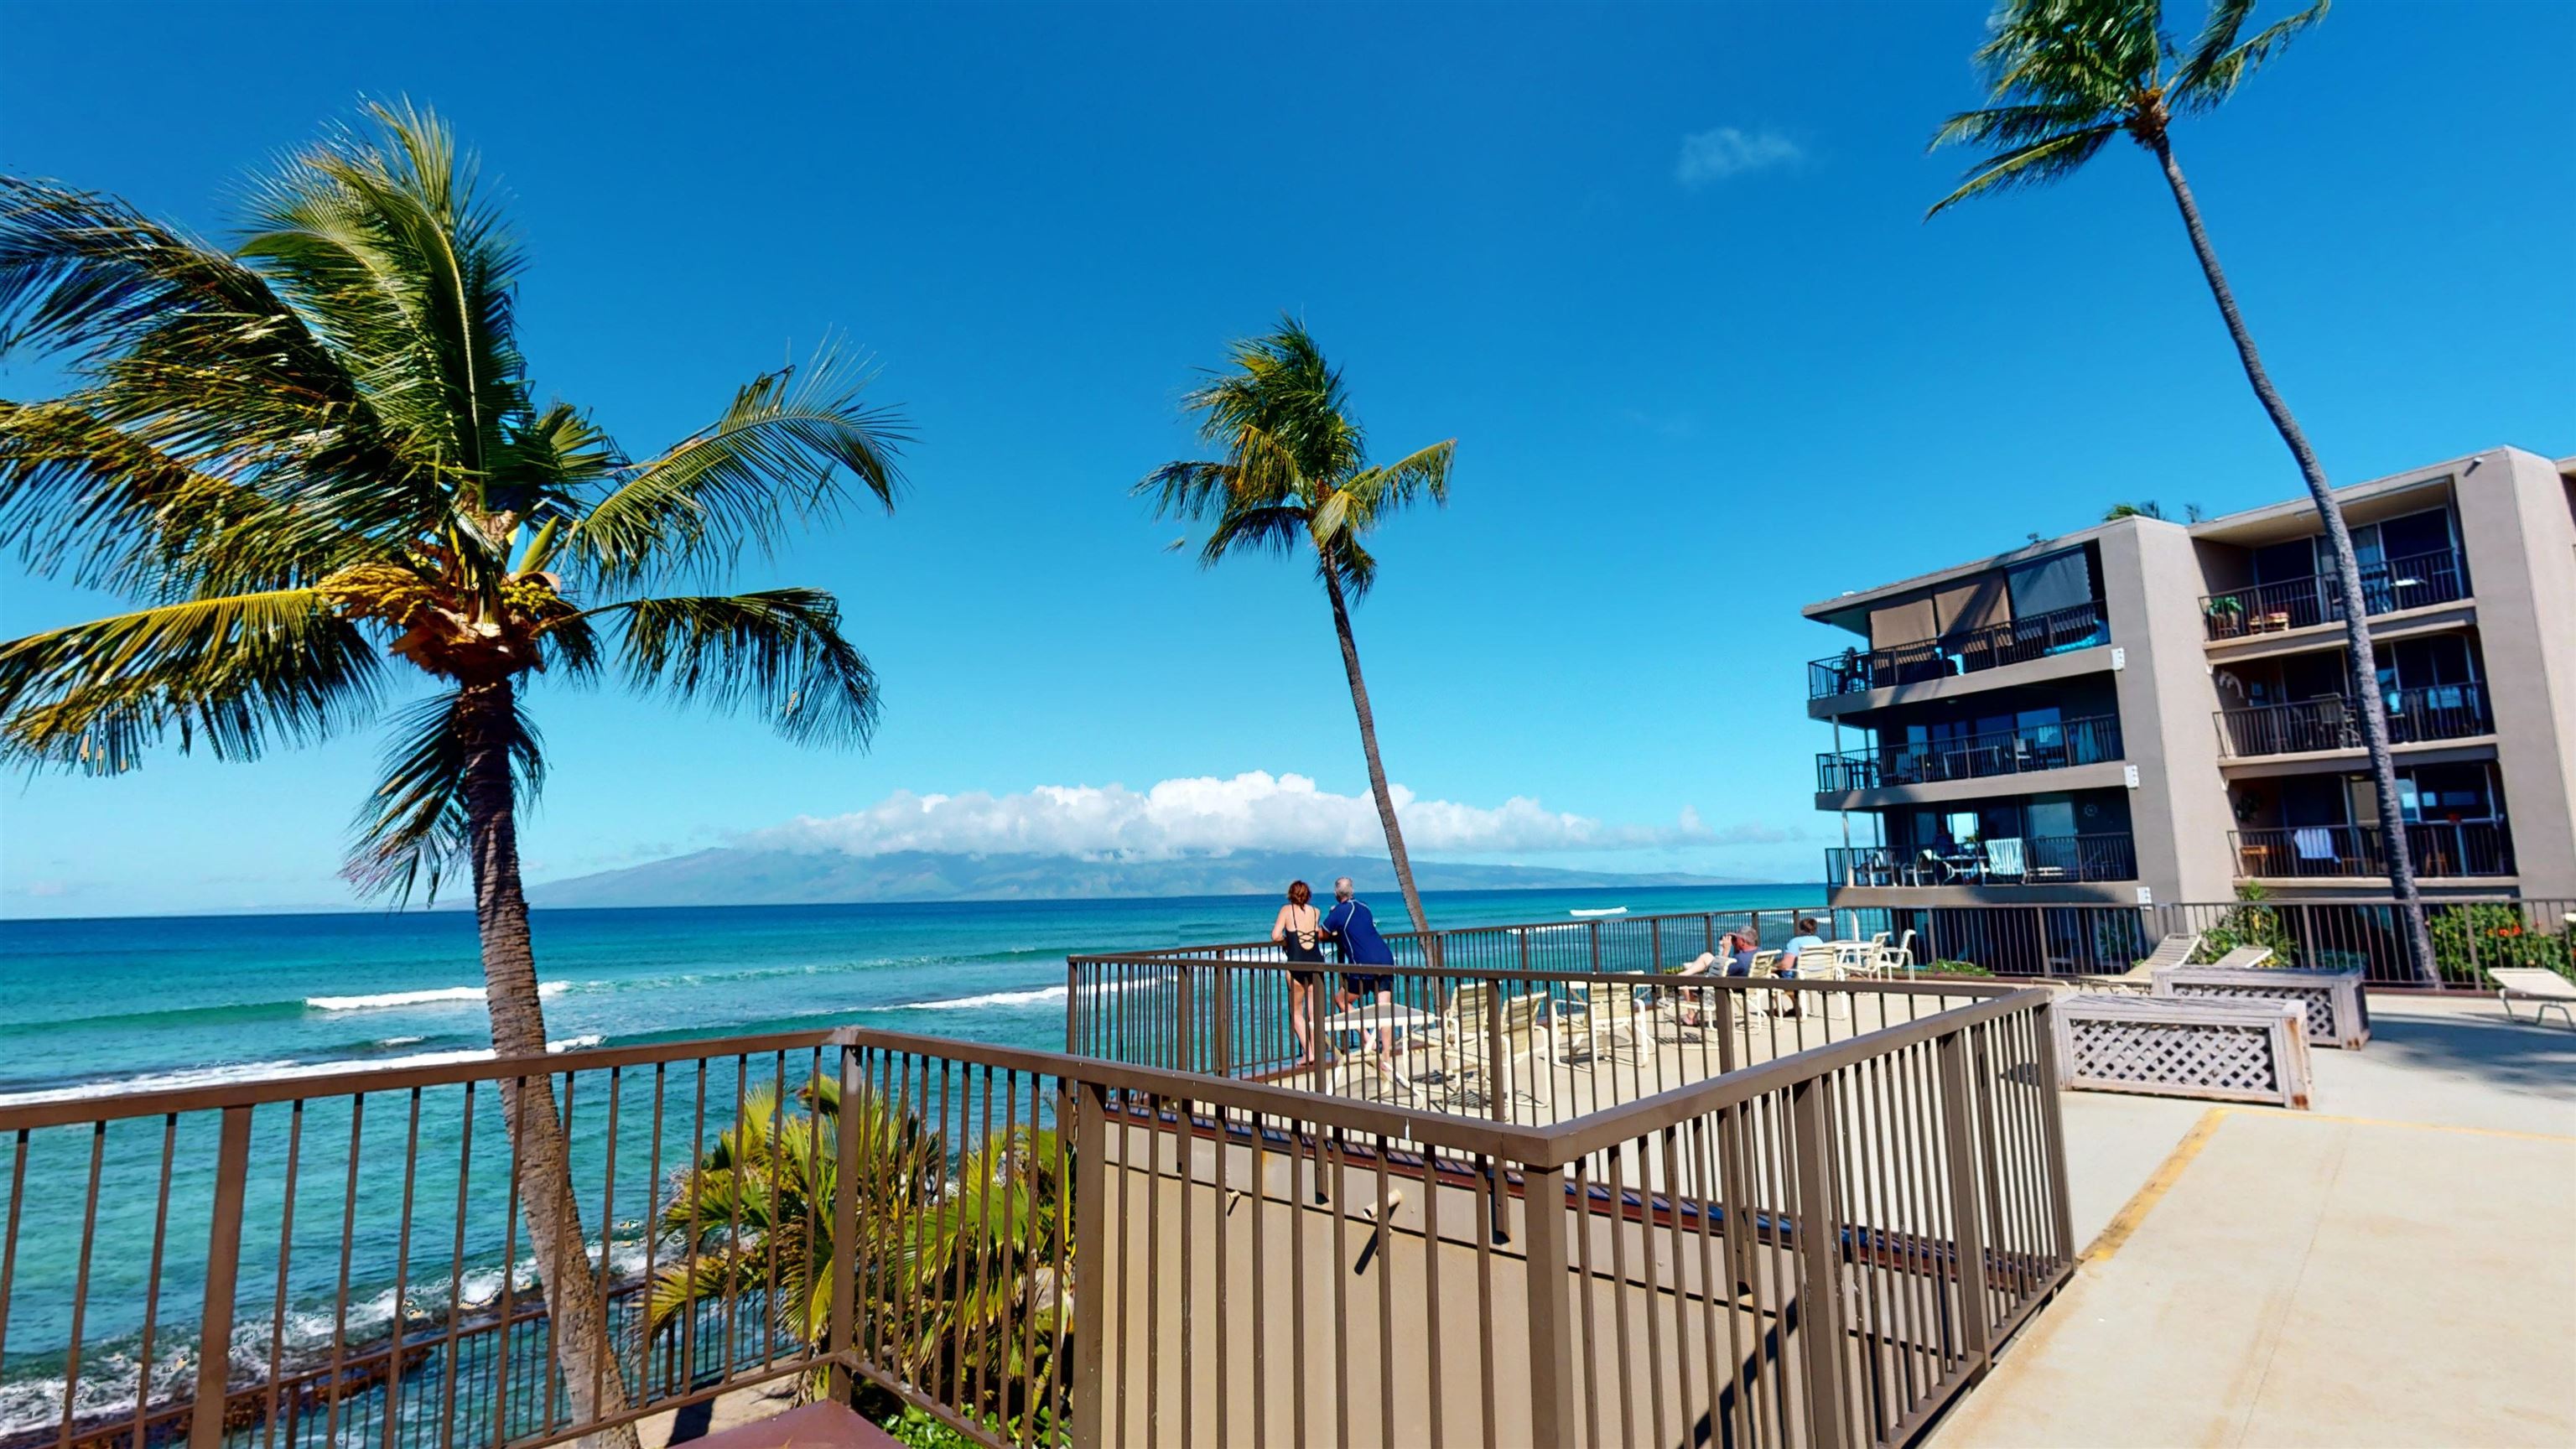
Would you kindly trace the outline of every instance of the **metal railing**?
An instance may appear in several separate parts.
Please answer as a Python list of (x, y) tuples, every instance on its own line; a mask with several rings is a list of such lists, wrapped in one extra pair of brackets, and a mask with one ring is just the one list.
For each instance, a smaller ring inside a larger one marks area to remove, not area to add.
[(2186, 932), (2204, 937), (2197, 960), (2207, 962), (2238, 946), (2264, 946), (2274, 951), (2274, 965), (2359, 973), (2370, 986), (2493, 991), (2484, 970), (2493, 966), (2540, 966), (2576, 978), (2576, 900), (2488, 897), (2429, 900), (2423, 907), (2435, 958), (2429, 974), (2412, 959), (2398, 903), (2384, 892), (2300, 900), (2251, 899), (2156, 904), (1980, 904), (1928, 907), (1836, 908), (1846, 933), (1889, 932), (1909, 942), (1916, 963), (1937, 973), (1949, 963), (1965, 963), (2006, 978), (2121, 974), (2166, 936)]
[[(2346, 696), (2329, 696), (2304, 701), (2216, 712), (2216, 720), (2222, 757), (2243, 758), (2285, 753), (2355, 749), (2363, 746), (2360, 704)], [(2389, 694), (2384, 701), (2391, 744), (2406, 744), (2465, 738), (2493, 732), (2493, 720), (2482, 687), (2473, 683), (2401, 690)]]
[(2110, 643), (2110, 630), (2099, 601), (1912, 643), (1864, 651), (1856, 648), (1810, 662), (1810, 698), (1816, 699), (1972, 673)]
[[(2073, 1256), (2046, 992), (1816, 985), (1801, 995), (1875, 997), (1885, 1024), (1546, 1125), (1295, 1090), (1254, 1080), (846, 1028), (0, 1106), (7, 1207), (0, 1238), (0, 1439), (14, 1445), (267, 1449), (282, 1443), (421, 1449), (553, 1443), (769, 1382), (918, 1411), (981, 1444), (1566, 1442), (1905, 1443), (2067, 1276)], [(569, 1145), (558, 1180), (587, 1233), (546, 1266), (530, 1257), (530, 1203), (553, 1189), (519, 1145), (550, 1101)], [(607, 1355), (577, 1376), (560, 1367), (549, 1333), (579, 1279)], [(1767, 988), (1718, 985), (1705, 1008), (1723, 1018)]]
[[(2389, 870), (2384, 831), (2379, 826), (2340, 825), (2231, 830), (2238, 877), (2263, 879), (2385, 876)], [(2417, 876), (2424, 879), (2512, 875), (2515, 867), (2509, 827), (2502, 821), (2412, 823), (2406, 826), (2408, 850)]]
[(1918, 847), (1839, 847), (1826, 850), (1826, 875), (1831, 884), (1847, 887), (2033, 886), (2135, 880), (2137, 867), (2133, 836), (2125, 831), (2081, 835), (2022, 838), (2018, 866), (1988, 846), (1942, 851)]
[[(2210, 594), (2201, 600), (2207, 639), (2217, 641), (2279, 632), (2343, 620), (2344, 614), (2339, 583), (2329, 574)], [(2455, 550), (2445, 550), (2363, 565), (2360, 570), (2366, 613), (2371, 616), (2464, 599), (2471, 593), (2464, 557)]]
[(1983, 733), (1940, 742), (1889, 744), (1877, 750), (1819, 754), (1817, 758), (1817, 790), (1829, 793), (2022, 774), (2113, 761), (2122, 757), (2120, 722), (2115, 714), (2066, 720), (2059, 724)]

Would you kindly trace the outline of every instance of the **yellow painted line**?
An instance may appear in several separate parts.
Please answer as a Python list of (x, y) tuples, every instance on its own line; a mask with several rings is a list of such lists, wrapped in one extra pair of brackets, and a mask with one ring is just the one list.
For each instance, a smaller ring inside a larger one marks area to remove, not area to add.
[(2410, 1130), (2576, 1146), (2576, 1136), (2365, 1117), (2318, 1113), (2312, 1111), (2254, 1107), (2231, 1107), (2214, 1110), (2232, 1113), (2246, 1112), (2272, 1119), (2371, 1127), (2398, 1128)]
[(2125, 1244), (2164, 1195), (2168, 1193), (2200, 1153), (2230, 1109), (2219, 1107), (2206, 1110), (2144, 1185), (2129, 1200), (2079, 1257), (2079, 1264), (2109, 1259)]

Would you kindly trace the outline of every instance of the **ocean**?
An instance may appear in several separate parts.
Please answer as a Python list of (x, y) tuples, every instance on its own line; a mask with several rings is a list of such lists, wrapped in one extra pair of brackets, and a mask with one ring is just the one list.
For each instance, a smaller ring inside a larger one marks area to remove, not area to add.
[[(468, 1060), (490, 1055), (476, 943), (469, 913), (447, 911), (0, 922), (0, 1106), (259, 1077)], [(1274, 897), (1207, 898), (536, 911), (532, 921), (550, 1040), (563, 1050), (851, 1024), (1028, 1048), (1063, 1047), (1066, 954), (1242, 940), (1267, 935)], [(533, 1268), (492, 1226), (504, 1222), (502, 1134), (460, 1121), (462, 1092), (377, 1100), (364, 1124), (351, 1120), (350, 1099), (318, 1102), (301, 1116), (309, 1166), (287, 1205), (276, 1189), (287, 1118), (265, 1109), (255, 1130), (251, 1221), (294, 1212), (292, 1272), (245, 1267), (237, 1341), (264, 1351), (274, 1330), (285, 1360), (309, 1359), (334, 1340), (360, 1345), (441, 1302), (450, 1277), (464, 1301), (488, 1300), (509, 1261)], [(45, 1129), (0, 1155), (0, 1173), (27, 1173), (0, 1367), (0, 1440), (60, 1421), (77, 1275), (90, 1274), (75, 1415), (131, 1411), (144, 1358), (140, 1310), (156, 1280), (165, 1302), (193, 1303), (202, 1270), (202, 1229), (168, 1228), (151, 1208), (161, 1155), (176, 1145), (170, 1221), (201, 1223), (207, 1210), (212, 1121), (196, 1113), (166, 1139), (159, 1118), (120, 1122), (99, 1142), (107, 1187), (88, 1256), (77, 1210), (93, 1147), (82, 1128)], [(1573, 910), (1649, 913), (1775, 909), (1813, 903), (1813, 886), (1429, 892), (1425, 906), (1438, 926), (1572, 920)], [(404, 1217), (403, 1141), (412, 1138), (425, 1164), (471, 1162), (476, 1235), (460, 1247), (443, 1239), (436, 1211)], [(188, 1326), (162, 1322), (150, 1357), (153, 1399), (178, 1391), (189, 1371)], [(623, 1267), (640, 1256), (652, 1184), (629, 1170), (635, 1202), (620, 1205), (607, 1253)], [(729, 1068), (714, 1081), (707, 1111), (720, 1131), (739, 1089)], [(1372, 899), (1389, 928), (1403, 924), (1399, 901)], [(577, 1151), (576, 1177), (596, 1173), (595, 1144)], [(455, 1257), (451, 1272), (406, 1270), (406, 1257), (431, 1264)], [(648, 1120), (639, 1099), (622, 1136)], [(345, 1313), (335, 1279), (348, 1274)]]
[[(856, 1024), (1024, 1047), (1062, 1049), (1065, 956), (1266, 936), (1277, 903), (1268, 897), (535, 911), (531, 920), (551, 1041), (578, 1047)], [(0, 1104), (349, 1067), (459, 1060), (487, 1049), (488, 1033), (473, 922), (467, 911), (0, 922)], [(1634, 914), (1783, 907), (1812, 903), (1814, 886), (1428, 892), (1425, 910), (1443, 927), (1568, 918), (1570, 910), (1626, 906)], [(1386, 929), (1403, 925), (1400, 900), (1372, 900)]]

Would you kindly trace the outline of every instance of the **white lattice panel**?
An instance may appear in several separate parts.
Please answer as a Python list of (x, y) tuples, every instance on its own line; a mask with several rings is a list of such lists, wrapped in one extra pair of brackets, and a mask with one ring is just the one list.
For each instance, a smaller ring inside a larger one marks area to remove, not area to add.
[(2297, 1007), (2279, 1002), (2078, 995), (2065, 998), (2053, 1011), (2065, 1085), (2076, 1087), (2306, 1106), (2308, 1090), (2305, 1051)]

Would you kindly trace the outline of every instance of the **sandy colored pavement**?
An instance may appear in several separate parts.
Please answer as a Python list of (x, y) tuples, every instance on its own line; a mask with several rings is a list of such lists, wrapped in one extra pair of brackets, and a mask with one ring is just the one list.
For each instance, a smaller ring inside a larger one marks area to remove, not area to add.
[(2374, 1042), (2360, 1052), (2317, 1052), (2316, 1112), (2183, 1106), (2181, 1126), (2160, 1162), (2137, 1174), (2147, 1148), (2177, 1121), (2170, 1103), (2072, 1093), (2064, 1100), (2080, 1238), (2125, 1180), (2132, 1192), (2069, 1285), (1933, 1435), (1941, 1449), (1990, 1446), (2576, 1445), (2576, 1243), (2566, 1212), (2576, 1195), (2576, 1031), (2505, 1023), (2492, 1002), (2400, 1002), (2376, 998)]

